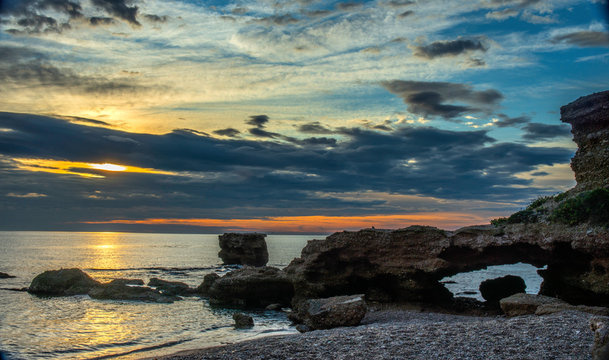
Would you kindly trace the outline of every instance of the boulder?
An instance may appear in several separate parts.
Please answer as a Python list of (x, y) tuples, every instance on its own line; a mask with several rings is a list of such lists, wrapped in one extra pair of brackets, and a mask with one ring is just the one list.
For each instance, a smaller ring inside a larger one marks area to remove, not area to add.
[(506, 275), (506, 276), (498, 278), (486, 280), (480, 284), (479, 289), (482, 296), (486, 301), (494, 303), (499, 301), (500, 299), (519, 293), (524, 293), (526, 288), (525, 282), (521, 277), (512, 275)]
[(519, 293), (500, 300), (500, 307), (505, 314), (510, 317), (515, 316), (535, 314), (538, 308), (543, 305), (557, 305), (555, 304), (564, 305), (562, 304), (569, 305), (559, 299), (547, 296)]
[(591, 352), (592, 360), (609, 360), (609, 318), (605, 317), (595, 317), (590, 320), (590, 327), (594, 334), (594, 341)]
[(367, 312), (367, 306), (364, 300), (364, 294), (359, 295), (341, 296), (318, 299), (309, 299), (302, 302), (297, 310), (298, 318), (309, 328), (314, 330), (319, 329), (327, 329), (346, 326), (355, 326), (359, 324)]
[(107, 300), (115, 300), (138, 301), (162, 303), (171, 303), (181, 298), (162, 294), (160, 291), (147, 287), (126, 285), (128, 284), (120, 283), (108, 283), (92, 288), (88, 293), (89, 296), (94, 299)]
[(234, 313), (233, 315), (233, 319), (235, 322), (234, 327), (237, 328), (250, 328), (254, 326), (254, 321), (252, 317), (248, 315), (241, 313)]
[(223, 261), (225, 265), (232, 264), (236, 264), (256, 266), (263, 266), (267, 264), (268, 260), (268, 255), (267, 246), (265, 240), (266, 235), (257, 233), (242, 234), (238, 233), (226, 233), (219, 236), (219, 243), (221, 250), (218, 255)]
[(209, 273), (211, 274), (206, 274), (203, 279), (203, 281), (195, 290), (196, 293), (202, 296), (209, 296), (209, 290), (210, 288), (216, 280), (220, 278), (219, 274), (213, 273)]
[(81, 294), (87, 294), (93, 288), (102, 284), (93, 279), (87, 274), (81, 270), (76, 268), (65, 269), (46, 271), (36, 276), (32, 281), (28, 289), (29, 293), (44, 295), (65, 296)]
[(188, 285), (182, 282), (169, 281), (156, 278), (151, 278), (149, 281), (148, 286), (153, 287), (162, 292), (163, 294), (173, 296), (177, 295), (180, 296), (191, 296), (195, 293), (195, 289), (191, 289)]
[(215, 279), (207, 291), (211, 304), (216, 305), (243, 307), (250, 307), (263, 308), (271, 304), (279, 303), (283, 305), (289, 304), (294, 294), (292, 283), (285, 273), (276, 268), (270, 267), (255, 267), (245, 266), (245, 267), (228, 273), (222, 277)]
[(15, 278), (15, 276), (10, 275), (6, 273), (0, 272), (0, 279), (13, 278)]
[(135, 279), (117, 278), (119, 279), (114, 279), (109, 282), (108, 285), (129, 285), (142, 286), (144, 285), (144, 281), (140, 279)]

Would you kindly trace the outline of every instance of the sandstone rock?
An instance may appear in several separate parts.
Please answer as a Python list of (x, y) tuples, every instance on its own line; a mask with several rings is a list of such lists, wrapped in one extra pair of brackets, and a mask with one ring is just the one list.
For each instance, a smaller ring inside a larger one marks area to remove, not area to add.
[(13, 278), (15, 278), (15, 276), (10, 275), (6, 273), (0, 272), (0, 279)]
[(252, 307), (263, 308), (271, 304), (279, 303), (283, 305), (289, 304), (294, 292), (292, 284), (287, 275), (277, 268), (269, 267), (254, 267), (246, 266), (241, 269), (230, 272), (222, 277), (218, 278), (212, 283), (207, 292), (210, 299), (210, 304), (219, 305), (241, 307)]
[(576, 190), (580, 191), (609, 186), (609, 91), (604, 91), (579, 98), (575, 101), (561, 108), (561, 120), (572, 125), (573, 140), (578, 144), (578, 149), (571, 163), (577, 183)]
[(138, 301), (162, 303), (171, 303), (179, 299), (178, 297), (166, 295), (163, 294), (159, 291), (148, 287), (127, 285), (119, 282), (114, 284), (110, 283), (100, 285), (91, 289), (88, 293), (89, 296), (94, 299), (111, 300), (117, 300)]
[(543, 305), (567, 304), (563, 301), (559, 299), (540, 295), (538, 295), (519, 293), (500, 300), (500, 306), (503, 312), (508, 316), (518, 316), (522, 315), (535, 314), (538, 308)]
[(518, 276), (508, 275), (503, 277), (486, 280), (481, 283), (479, 287), (480, 293), (484, 299), (490, 302), (497, 302), (501, 299), (518, 293), (525, 293), (526, 285), (523, 279)]
[(590, 327), (594, 334), (594, 342), (592, 348), (592, 360), (609, 360), (609, 318), (605, 317), (595, 317), (590, 320)]
[(216, 280), (220, 278), (219, 274), (213, 273), (209, 273), (211, 274), (206, 274), (203, 279), (203, 281), (195, 290), (196, 293), (203, 296), (209, 296), (209, 290), (210, 288)]
[(255, 233), (246, 234), (234, 233), (226, 233), (219, 236), (219, 243), (221, 250), (218, 255), (223, 260), (224, 264), (238, 264), (256, 266), (264, 266), (268, 261), (268, 253), (265, 239), (266, 235)]
[(254, 321), (252, 317), (248, 315), (241, 313), (234, 313), (233, 315), (233, 319), (235, 322), (234, 326), (236, 327), (234, 328), (250, 328), (254, 326)]
[(302, 302), (298, 310), (298, 316), (303, 323), (311, 329), (327, 329), (337, 327), (358, 325), (365, 315), (367, 311), (367, 306), (362, 295), (342, 296), (319, 299), (309, 299)]
[(151, 278), (149, 281), (148, 286), (153, 287), (162, 292), (163, 294), (173, 296), (177, 295), (182, 296), (192, 296), (196, 289), (191, 289), (188, 285), (182, 282), (168, 281), (156, 278)]
[(81, 270), (76, 268), (71, 269), (65, 269), (46, 271), (36, 276), (32, 281), (29, 287), (28, 292), (36, 294), (62, 296), (82, 294), (86, 294), (94, 287), (102, 285)]

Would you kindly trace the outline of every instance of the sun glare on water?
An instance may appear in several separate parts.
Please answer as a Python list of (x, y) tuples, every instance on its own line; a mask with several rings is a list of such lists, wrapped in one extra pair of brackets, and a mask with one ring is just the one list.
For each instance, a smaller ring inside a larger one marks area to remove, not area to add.
[(127, 167), (119, 165), (109, 163), (105, 163), (103, 164), (89, 164), (89, 167), (95, 169), (99, 170), (112, 171), (123, 171), (127, 170)]

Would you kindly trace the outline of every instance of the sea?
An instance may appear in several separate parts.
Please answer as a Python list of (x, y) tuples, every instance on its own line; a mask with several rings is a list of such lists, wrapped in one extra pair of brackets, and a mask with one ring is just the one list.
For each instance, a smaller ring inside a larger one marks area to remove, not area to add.
[[(244, 311), (254, 318), (255, 326), (250, 329), (234, 329), (232, 315), (236, 310), (210, 306), (207, 300), (197, 297), (186, 297), (171, 304), (105, 300), (94, 300), (85, 295), (61, 297), (40, 297), (21, 291), (11, 290), (27, 287), (35, 276), (47, 270), (66, 268), (80, 268), (102, 283), (117, 278), (137, 278), (147, 282), (152, 278), (183, 282), (193, 287), (200, 285), (205, 275), (214, 272), (221, 275), (235, 268), (223, 266), (217, 255), (219, 251), (218, 234), (160, 234), (97, 232), (0, 232), (0, 271), (16, 277), (0, 280), (0, 359), (137, 359), (168, 354), (183, 350), (228, 344), (264, 336), (297, 333), (284, 311)], [(537, 293), (542, 280), (531, 265), (519, 263), (459, 274), (442, 280), (455, 295), (482, 299), (477, 289), (481, 281), (509, 274), (518, 275), (525, 279), (528, 293)], [(284, 268), (299, 254), (309, 239), (324, 239), (324, 235), (268, 235), (266, 239), (269, 255), (269, 266)]]

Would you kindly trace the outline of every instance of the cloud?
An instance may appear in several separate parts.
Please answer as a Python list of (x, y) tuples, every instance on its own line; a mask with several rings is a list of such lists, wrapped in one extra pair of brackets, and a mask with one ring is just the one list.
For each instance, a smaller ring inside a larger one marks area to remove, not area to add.
[(553, 139), (559, 137), (568, 137), (571, 135), (569, 126), (564, 124), (558, 125), (551, 125), (539, 123), (530, 123), (523, 127), (525, 133), (522, 137), (527, 140), (533, 141), (546, 140)]
[(262, 23), (268, 25), (286, 25), (298, 23), (300, 20), (292, 15), (290, 14), (284, 14), (280, 15), (275, 15), (255, 20), (257, 21), (255, 22)]
[(165, 15), (161, 16), (153, 14), (143, 14), (144, 18), (149, 21), (155, 23), (163, 23), (167, 22), (169, 18)]
[(575, 45), (581, 47), (605, 47), (609, 46), (609, 33), (600, 31), (577, 31), (570, 33), (559, 35), (554, 36), (551, 41), (555, 43), (566, 43), (571, 45)]
[(493, 125), (503, 128), (504, 127), (509, 127), (516, 126), (529, 123), (532, 119), (528, 116), (510, 117), (504, 114), (498, 114), (498, 116), (500, 120), (494, 122)]
[(110, 25), (115, 23), (115, 21), (113, 18), (105, 17), (93, 17), (89, 18), (89, 21), (92, 26), (105, 25)]
[(9, 197), (22, 198), (38, 198), (45, 197), (48, 195), (37, 193), (31, 193), (19, 194), (13, 193), (9, 193), (5, 195)]
[(245, 121), (246, 124), (255, 126), (259, 128), (264, 128), (266, 124), (269, 120), (269, 117), (266, 115), (254, 115), (249, 117), (249, 119)]
[[(511, 175), (528, 171), (535, 172), (540, 165), (567, 164), (572, 154), (571, 149), (497, 142), (484, 131), (455, 131), (426, 127), (403, 127), (390, 132), (352, 127), (335, 128), (338, 138), (328, 137), (296, 139), (280, 134), (281, 138), (266, 141), (231, 138), (220, 139), (182, 130), (158, 135), (126, 132), (104, 127), (92, 127), (51, 117), (26, 114), (0, 113), (0, 127), (15, 130), (0, 133), (0, 194), (47, 194), (46, 206), (27, 206), (23, 198), (7, 197), (0, 202), (0, 212), (5, 224), (28, 225), (24, 220), (46, 224), (124, 218), (189, 218), (195, 213), (201, 217), (225, 218), (244, 216), (310, 215), (313, 208), (318, 215), (357, 215), (395, 212), (395, 208), (385, 208), (383, 199), (365, 204), (344, 198), (322, 194), (376, 192), (448, 199), (474, 199), (484, 201), (512, 201), (516, 198), (534, 198), (541, 191), (525, 187), (532, 181)], [(104, 178), (87, 178), (69, 173), (59, 174), (35, 171), (36, 167), (20, 170), (18, 161), (13, 159), (40, 159), (34, 162), (44, 167), (46, 159), (98, 164), (109, 163), (146, 169), (158, 169), (153, 173), (113, 173)], [(99, 191), (106, 200), (89, 198), (94, 191)], [(130, 196), (134, 194), (152, 194), (156, 196)], [(412, 208), (421, 211), (434, 210), (427, 208)], [(61, 199), (61, 204), (49, 200)]]
[(109, 13), (132, 24), (133, 25), (138, 26), (142, 25), (136, 19), (138, 10), (138, 6), (128, 6), (127, 1), (123, 0), (90, 0), (93, 4), (105, 10)]
[(335, 133), (334, 131), (323, 125), (319, 122), (312, 122), (304, 124), (298, 126), (298, 131), (303, 133), (320, 134), (331, 134)]
[[(387, 90), (401, 97), (408, 106), (408, 111), (414, 114), (426, 116), (440, 116), (446, 119), (451, 119), (467, 113), (489, 112), (503, 99), (503, 95), (496, 90), (492, 89), (477, 91), (473, 90), (471, 86), (465, 84), (442, 82), (424, 82), (414, 81), (394, 80), (392, 81), (386, 81), (381, 83)], [(448, 101), (457, 101), (473, 106), (447, 104)]]
[(399, 14), (398, 17), (399, 18), (403, 19), (404, 18), (408, 17), (412, 15), (414, 15), (414, 11), (410, 10), (406, 10), (408, 11), (405, 11)]
[(230, 137), (235, 137), (241, 133), (239, 130), (232, 128), (227, 128), (223, 129), (219, 129), (212, 132), (218, 135)]
[(422, 58), (433, 59), (437, 57), (454, 56), (475, 51), (487, 52), (488, 48), (484, 43), (482, 39), (455, 39), (457, 40), (441, 41), (437, 41), (427, 45), (414, 47), (415, 50), (414, 55)]
[(336, 9), (343, 11), (349, 11), (360, 8), (363, 6), (363, 3), (357, 2), (340, 2), (342, 3), (338, 3), (335, 5)]

